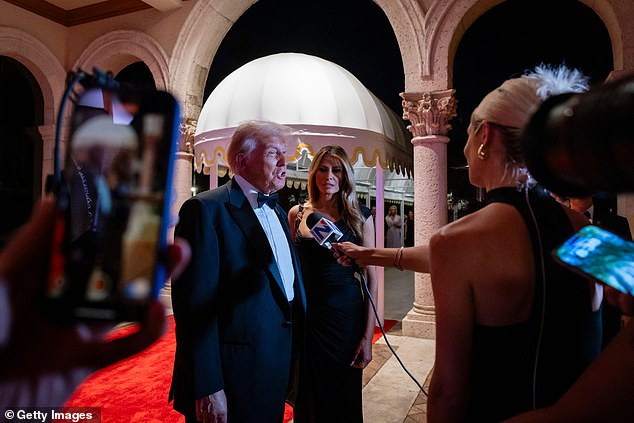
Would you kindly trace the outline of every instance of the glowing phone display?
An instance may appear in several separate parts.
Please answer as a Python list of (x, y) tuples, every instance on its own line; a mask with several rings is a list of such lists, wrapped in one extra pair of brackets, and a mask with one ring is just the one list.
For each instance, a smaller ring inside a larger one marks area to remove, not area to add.
[(557, 261), (591, 279), (608, 285), (624, 293), (634, 295), (634, 242), (628, 241), (608, 231), (593, 225), (589, 225), (584, 227), (561, 245), (553, 253)]

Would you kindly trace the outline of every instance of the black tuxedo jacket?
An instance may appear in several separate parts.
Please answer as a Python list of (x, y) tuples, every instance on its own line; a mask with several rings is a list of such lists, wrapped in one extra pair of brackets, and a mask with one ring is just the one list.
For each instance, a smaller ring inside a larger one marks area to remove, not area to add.
[(174, 401), (174, 408), (187, 416), (195, 416), (195, 400), (224, 389), (227, 396), (229, 422), (281, 422), (285, 400), (297, 375), (289, 370), (297, 366), (297, 361), (301, 349), (306, 302), (299, 262), (291, 240), (286, 213), (278, 204), (275, 210), (286, 233), (295, 269), (294, 300), (290, 305), (285, 294), (280, 273), (268, 240), (251, 206), (236, 181), (233, 179), (223, 186), (200, 194), (186, 201), (179, 212), (180, 219), (174, 235), (187, 239), (192, 248), (192, 259), (183, 274), (172, 282), (172, 302), (176, 327), (176, 351), (170, 396)]
[(629, 223), (627, 218), (623, 216), (614, 214), (609, 214), (601, 218), (596, 219), (593, 223), (610, 231), (611, 231), (627, 240), (632, 240), (632, 235), (629, 227)]

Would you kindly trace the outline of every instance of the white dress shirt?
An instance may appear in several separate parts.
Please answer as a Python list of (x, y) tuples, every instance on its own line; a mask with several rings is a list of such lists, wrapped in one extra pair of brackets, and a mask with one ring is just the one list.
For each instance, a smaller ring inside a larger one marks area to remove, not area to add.
[(281, 275), (285, 291), (288, 301), (292, 301), (294, 297), (294, 291), (293, 287), (294, 279), (294, 269), (290, 252), (290, 247), (286, 235), (279, 218), (273, 209), (268, 204), (264, 204), (259, 208), (257, 201), (258, 191), (247, 181), (239, 175), (235, 175), (235, 179), (252, 207), (264, 231), (269, 242)]

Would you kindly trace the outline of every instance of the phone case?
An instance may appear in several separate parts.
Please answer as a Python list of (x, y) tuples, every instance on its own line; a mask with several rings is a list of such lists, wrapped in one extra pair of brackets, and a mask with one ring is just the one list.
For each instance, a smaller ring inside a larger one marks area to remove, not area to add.
[(567, 240), (559, 247), (552, 252), (558, 262), (575, 271), (598, 282), (606, 284), (626, 294), (634, 295), (634, 242), (628, 241), (606, 230), (593, 225), (589, 225), (584, 227)]
[(162, 258), (167, 242), (167, 234), (170, 221), (173, 166), (180, 120), (178, 103), (170, 93), (155, 90), (123, 92), (94, 88), (82, 93), (73, 109), (69, 139), (58, 202), (60, 206), (48, 282), (45, 294), (49, 310), (61, 317), (92, 320), (125, 321), (143, 320), (147, 306), (158, 296), (166, 277), (166, 270)]

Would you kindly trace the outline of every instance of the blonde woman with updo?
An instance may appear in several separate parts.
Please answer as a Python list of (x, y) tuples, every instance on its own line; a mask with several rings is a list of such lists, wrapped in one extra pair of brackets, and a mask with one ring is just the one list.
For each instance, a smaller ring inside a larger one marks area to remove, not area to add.
[(599, 299), (595, 294), (594, 285), (554, 262), (550, 251), (588, 222), (584, 216), (564, 207), (542, 191), (535, 189), (526, 169), (520, 143), (522, 131), (533, 111), (551, 94), (587, 90), (587, 80), (578, 72), (564, 67), (554, 68), (543, 66), (529, 74), (508, 80), (487, 95), (473, 112), (464, 149), (471, 184), (486, 189), (486, 206), (443, 227), (431, 237), (429, 244), (402, 249), (362, 249), (347, 243), (334, 245), (345, 255), (338, 258), (342, 264), (354, 259), (360, 265), (373, 264), (430, 273), (435, 305), (436, 355), (429, 391), (427, 414), (427, 422), (498, 422), (524, 411), (553, 404), (575, 381), (600, 350), (600, 330)]

